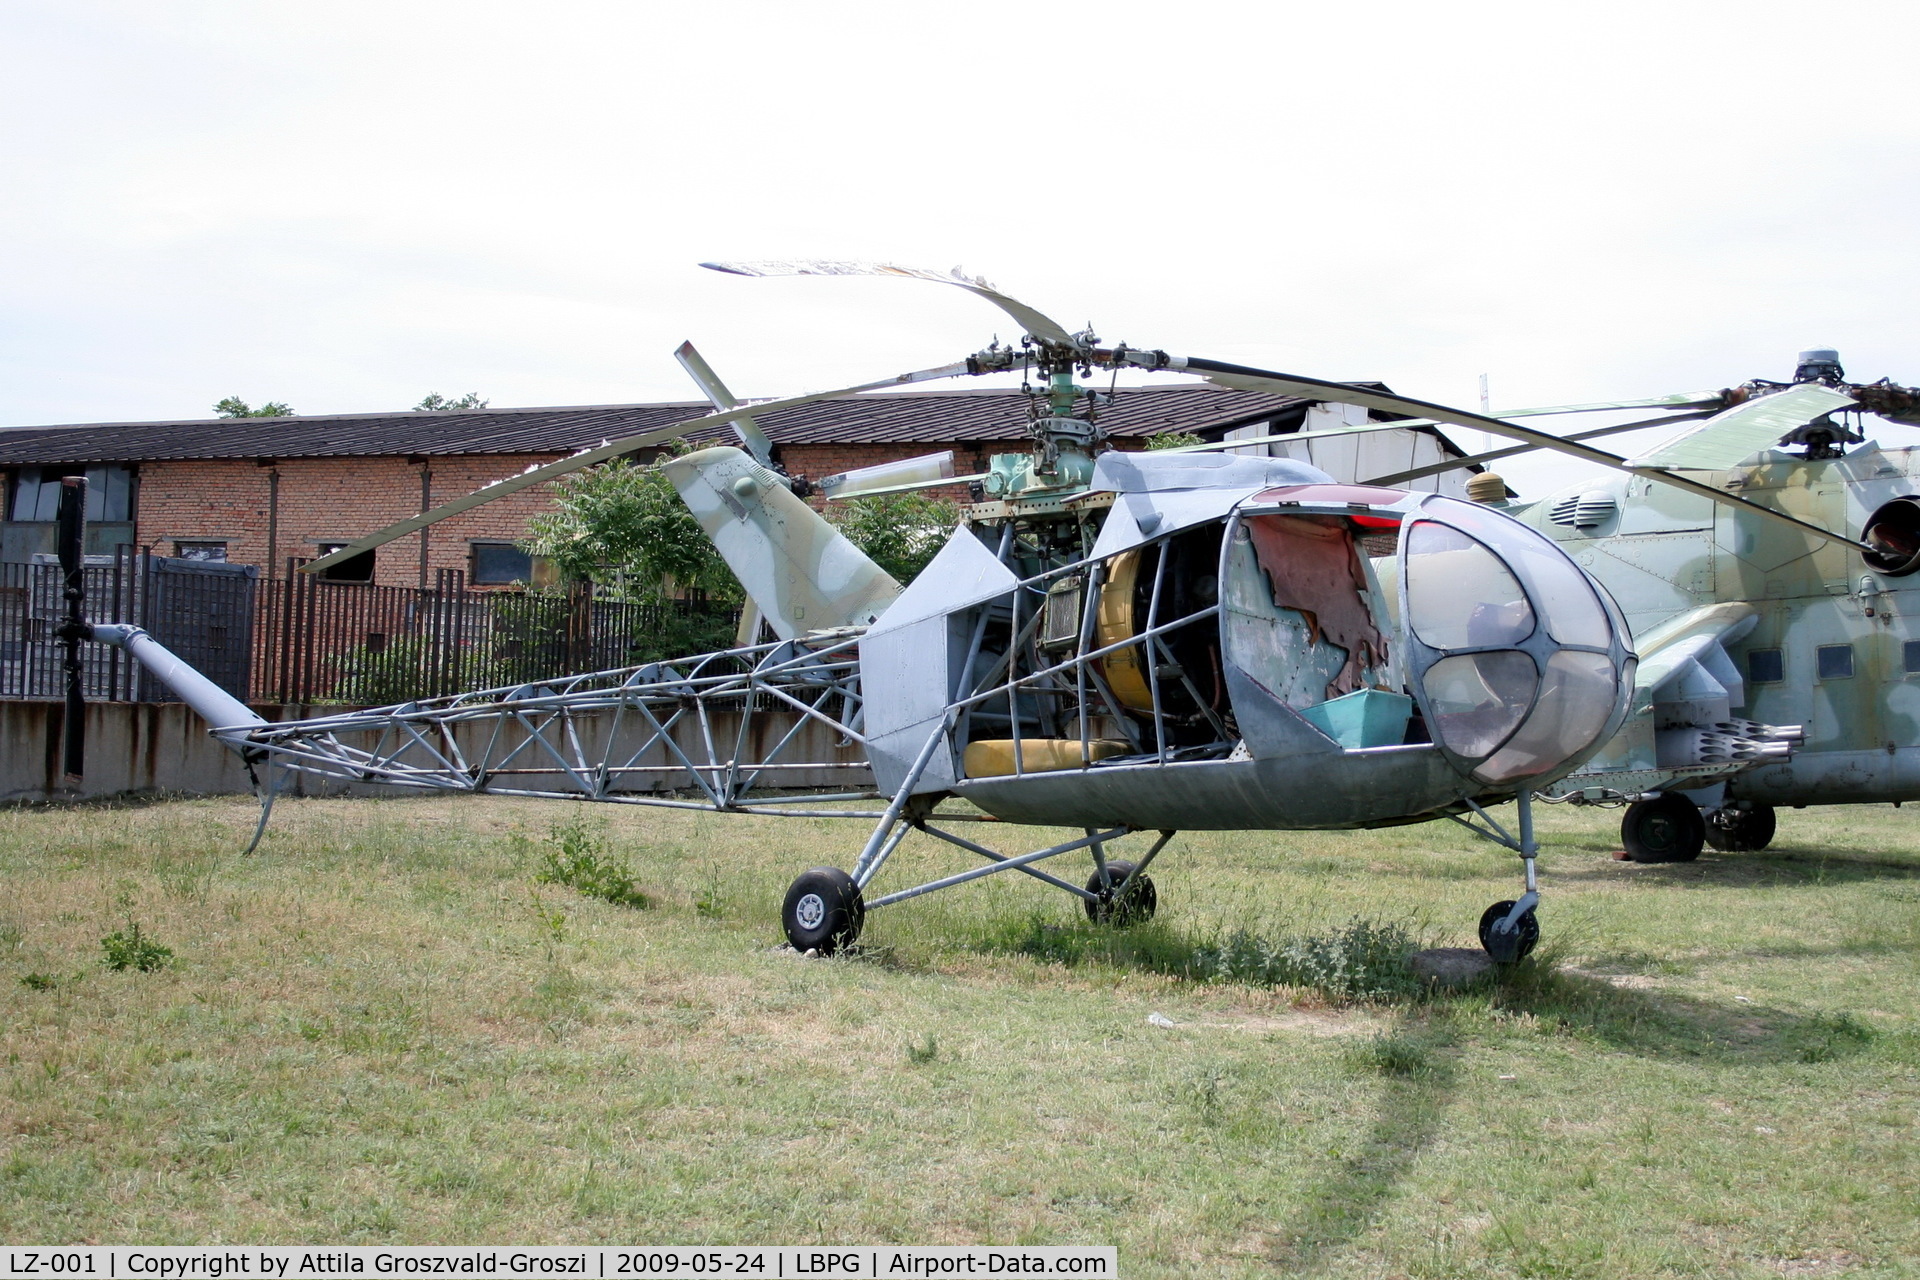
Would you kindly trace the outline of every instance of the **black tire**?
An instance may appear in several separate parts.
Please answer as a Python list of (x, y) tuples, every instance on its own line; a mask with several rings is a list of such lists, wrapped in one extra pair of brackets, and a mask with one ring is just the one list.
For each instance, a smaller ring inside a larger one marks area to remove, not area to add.
[(1503, 957), (1494, 945), (1493, 925), (1511, 912), (1516, 900), (1505, 900), (1492, 905), (1484, 912), (1479, 924), (1478, 934), (1482, 947), (1498, 963), (1511, 963), (1523, 959), (1533, 951), (1540, 937), (1540, 929), (1535, 910), (1530, 909), (1517, 920), (1518, 941), (1512, 955)]
[[(1087, 882), (1086, 889), (1097, 896), (1097, 900), (1083, 900), (1088, 918), (1096, 923), (1104, 923), (1122, 927), (1146, 922), (1153, 917), (1157, 909), (1157, 891), (1151, 879), (1144, 875), (1135, 875), (1136, 864), (1130, 860), (1111, 859), (1106, 862), (1109, 884), (1103, 887), (1098, 867)], [(1116, 892), (1124, 882), (1126, 886), (1123, 900)]]
[(1697, 805), (1682, 793), (1664, 793), (1655, 799), (1638, 801), (1628, 807), (1622, 819), (1621, 837), (1630, 860), (1640, 863), (1666, 863), (1692, 861), (1698, 857), (1707, 838), (1706, 824)]
[(788, 942), (798, 951), (830, 955), (851, 945), (859, 936), (864, 920), (864, 904), (861, 891), (850, 876), (836, 868), (820, 867), (809, 870), (795, 879), (787, 892), (782, 909), (782, 923)]
[(1752, 852), (1762, 850), (1770, 844), (1776, 832), (1777, 824), (1776, 812), (1772, 806), (1758, 804), (1746, 809), (1723, 808), (1706, 818), (1705, 839), (1716, 850), (1726, 852)]

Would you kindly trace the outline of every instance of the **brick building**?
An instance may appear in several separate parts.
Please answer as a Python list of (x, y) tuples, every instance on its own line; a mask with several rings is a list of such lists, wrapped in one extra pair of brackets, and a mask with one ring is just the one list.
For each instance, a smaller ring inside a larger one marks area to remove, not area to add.
[[(91, 476), (89, 552), (126, 544), (150, 546), (159, 554), (257, 564), (266, 577), (282, 576), (289, 559), (310, 557), (487, 484), (601, 443), (671, 425), (708, 411), (698, 402), (572, 408), (494, 409), (80, 425), (0, 430), (6, 502), (0, 527), (0, 563), (52, 550), (53, 499), (61, 475)], [(823, 402), (760, 417), (788, 473), (815, 477), (949, 448), (959, 474), (983, 470), (991, 454), (1024, 450), (1025, 399), (1015, 390), (922, 392)], [(531, 566), (513, 546), (531, 516), (550, 505), (550, 485), (507, 495), (381, 548), (352, 573), (389, 585), (425, 585), (439, 569), (458, 569), (478, 583), (523, 581)], [(1194, 386), (1123, 389), (1100, 417), (1119, 447), (1140, 447), (1154, 434), (1184, 431), (1211, 440), (1317, 429), (1340, 422), (1339, 409), (1278, 395)], [(1317, 441), (1270, 447), (1312, 460), (1348, 480), (1462, 453), (1431, 427), (1366, 436), (1363, 458), (1351, 440), (1337, 457)], [(1460, 482), (1458, 472), (1417, 483), (1452, 491)], [(707, 431), (696, 442), (730, 441), (725, 431)]]

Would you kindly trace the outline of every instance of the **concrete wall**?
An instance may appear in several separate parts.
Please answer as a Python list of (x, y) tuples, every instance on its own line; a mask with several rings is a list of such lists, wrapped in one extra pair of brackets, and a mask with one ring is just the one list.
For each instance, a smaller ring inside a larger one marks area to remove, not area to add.
[[(236, 754), (213, 741), (200, 717), (179, 704), (91, 703), (87, 709), (87, 773), (80, 787), (68, 787), (60, 775), (59, 741), (65, 706), (58, 702), (0, 701), (0, 801), (64, 800), (138, 792), (164, 791), (197, 794), (246, 794), (252, 786)], [(799, 733), (781, 758), (802, 761), (864, 762), (864, 754), (857, 744), (838, 745), (834, 732), (812, 720)], [(870, 771), (864, 768), (782, 772), (779, 786), (857, 790), (871, 785)], [(400, 789), (336, 782), (309, 775), (294, 775), (292, 794), (399, 795)], [(778, 741), (792, 724), (792, 716), (758, 711), (744, 754), (750, 759)], [(489, 720), (457, 726), (456, 736), (470, 757), (477, 757), (494, 727)], [(690, 717), (675, 727), (674, 738), (691, 759), (703, 760), (706, 754), (697, 721)], [(352, 708), (255, 706), (269, 721), (344, 713)], [(646, 790), (686, 786), (684, 773), (664, 771), (628, 779), (629, 789)], [(714, 717), (714, 740), (724, 755), (736, 739), (737, 719), (723, 711)], [(610, 716), (585, 717), (575, 727), (588, 744), (597, 742)], [(508, 784), (543, 789), (565, 789), (561, 778), (514, 779)], [(622, 740), (632, 739), (629, 751), (638, 749), (645, 731), (633, 722), (623, 725)], [(669, 755), (656, 744), (637, 764), (668, 765)], [(534, 754), (526, 762), (543, 763)]]

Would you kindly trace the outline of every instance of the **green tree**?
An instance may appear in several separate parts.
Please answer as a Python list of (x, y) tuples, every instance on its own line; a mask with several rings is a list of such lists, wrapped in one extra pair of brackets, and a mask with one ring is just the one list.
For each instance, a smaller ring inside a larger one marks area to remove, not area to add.
[(556, 483), (556, 510), (532, 517), (522, 547), (535, 555), (547, 557), (568, 580), (589, 580), (628, 598), (657, 599), (665, 596), (668, 583), (724, 601), (740, 600), (742, 590), (663, 471), (617, 459), (565, 477)]
[(448, 398), (436, 392), (427, 394), (415, 407), (415, 411), (445, 411), (483, 409), (488, 407), (489, 401), (480, 397), (477, 392), (469, 392), (457, 398)]
[(1148, 437), (1146, 446), (1148, 450), (1158, 450), (1196, 446), (1206, 443), (1201, 436), (1186, 432), (1165, 432)]
[(231, 419), (294, 416), (295, 412), (290, 406), (282, 402), (268, 401), (256, 409), (251, 407), (243, 400), (234, 395), (219, 400), (213, 407), (217, 416)]
[(903, 585), (912, 580), (936, 554), (959, 519), (955, 503), (912, 491), (853, 498), (830, 506), (828, 516), (843, 535)]

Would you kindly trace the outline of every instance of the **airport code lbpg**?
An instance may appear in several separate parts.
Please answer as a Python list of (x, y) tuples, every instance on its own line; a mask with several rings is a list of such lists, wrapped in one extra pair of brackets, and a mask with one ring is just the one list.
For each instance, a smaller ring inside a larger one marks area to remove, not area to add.
[(132, 1280), (313, 1280), (320, 1277), (359, 1276), (409, 1277), (442, 1276), (552, 1277), (572, 1275), (604, 1280), (659, 1280), (686, 1277), (751, 1277), (758, 1280), (830, 1280), (1041, 1275), (1090, 1277), (1111, 1280), (1119, 1274), (1114, 1246), (650, 1247), (613, 1246), (445, 1247), (163, 1247), (113, 1246), (80, 1248), (7, 1247), (0, 1278)]

